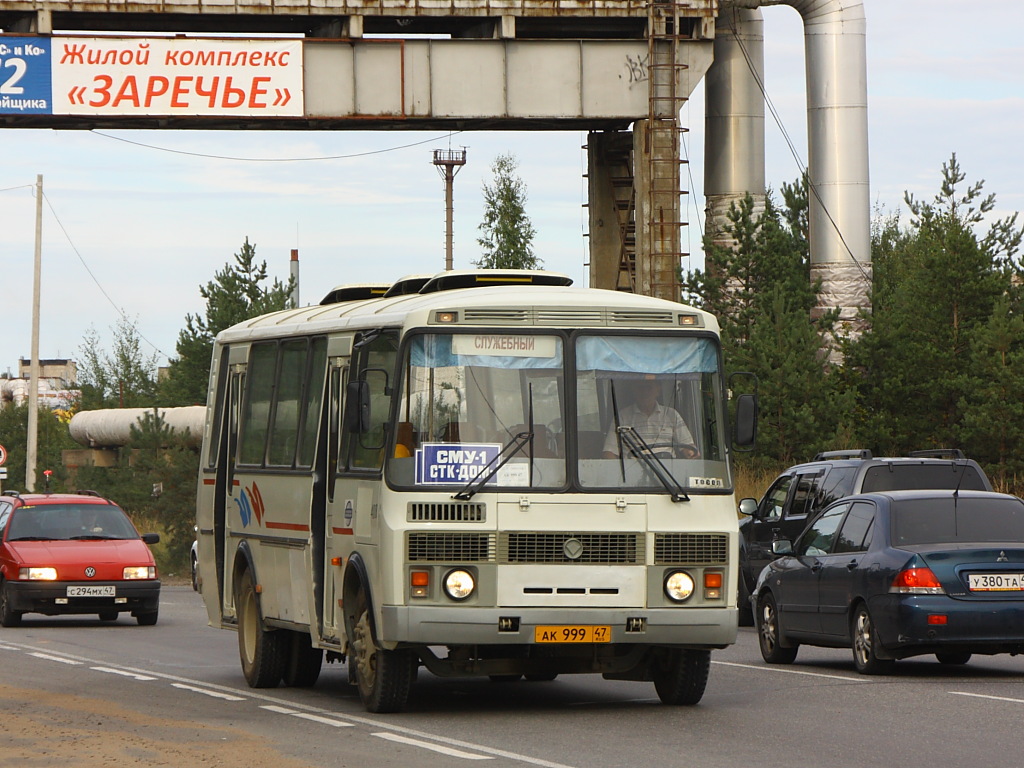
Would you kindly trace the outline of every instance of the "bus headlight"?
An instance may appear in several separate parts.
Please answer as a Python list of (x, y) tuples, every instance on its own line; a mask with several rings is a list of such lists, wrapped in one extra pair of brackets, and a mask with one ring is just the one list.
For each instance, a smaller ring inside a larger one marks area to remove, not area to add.
[(694, 591), (695, 585), (693, 578), (684, 571), (672, 571), (666, 577), (664, 583), (664, 590), (667, 597), (676, 602), (682, 602), (690, 598)]
[(447, 573), (444, 579), (444, 591), (451, 599), (459, 601), (467, 599), (473, 592), (475, 588), (475, 580), (472, 574), (465, 570), (460, 569), (456, 569)]

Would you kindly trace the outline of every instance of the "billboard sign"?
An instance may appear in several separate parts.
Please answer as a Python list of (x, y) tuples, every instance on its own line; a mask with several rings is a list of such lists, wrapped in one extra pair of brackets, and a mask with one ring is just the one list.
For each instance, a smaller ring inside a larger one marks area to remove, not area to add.
[(172, 116), (301, 117), (303, 113), (303, 51), (301, 39), (167, 38), (58, 36), (47, 38), (0, 38), (0, 114), (24, 114), (30, 111), (46, 114), (100, 116)]
[(51, 38), (39, 37), (0, 37), (0, 114), (52, 114), (50, 56)]

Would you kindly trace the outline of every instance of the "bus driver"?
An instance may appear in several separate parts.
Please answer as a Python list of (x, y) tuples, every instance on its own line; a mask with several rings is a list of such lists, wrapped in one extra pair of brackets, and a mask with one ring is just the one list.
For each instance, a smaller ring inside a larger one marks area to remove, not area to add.
[(635, 383), (633, 391), (634, 402), (620, 411), (617, 425), (614, 421), (606, 438), (602, 454), (603, 458), (618, 458), (619, 441), (615, 426), (632, 426), (637, 433), (657, 453), (674, 448), (682, 458), (693, 459), (699, 457), (692, 435), (684, 420), (674, 408), (662, 405), (657, 401), (661, 391), (661, 384), (656, 379), (645, 379)]

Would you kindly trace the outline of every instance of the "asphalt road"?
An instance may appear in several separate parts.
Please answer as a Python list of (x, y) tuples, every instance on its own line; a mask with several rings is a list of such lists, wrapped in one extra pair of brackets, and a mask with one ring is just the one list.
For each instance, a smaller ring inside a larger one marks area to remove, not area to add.
[(143, 628), (126, 616), (109, 625), (92, 618), (26, 616), (22, 627), (0, 629), (0, 699), (5, 705), (0, 727), (0, 766), (220, 766), (224, 768), (334, 768), (341, 766), (414, 766), (429, 768), (472, 765), (592, 768), (660, 766), (741, 768), (806, 764), (818, 766), (1012, 766), (1024, 764), (1024, 660), (1010, 656), (975, 657), (964, 668), (941, 666), (930, 657), (900, 662), (893, 677), (862, 677), (854, 672), (849, 651), (802, 648), (793, 666), (767, 666), (761, 661), (753, 630), (741, 629), (737, 645), (714, 654), (708, 691), (698, 707), (661, 706), (651, 684), (605, 681), (596, 675), (564, 676), (552, 682), (493, 683), (485, 679), (439, 679), (421, 670), (410, 712), (375, 716), (364, 711), (342, 665), (328, 664), (314, 689), (248, 689), (239, 670), (235, 633), (207, 627), (201, 598), (187, 587), (164, 587), (159, 625)]

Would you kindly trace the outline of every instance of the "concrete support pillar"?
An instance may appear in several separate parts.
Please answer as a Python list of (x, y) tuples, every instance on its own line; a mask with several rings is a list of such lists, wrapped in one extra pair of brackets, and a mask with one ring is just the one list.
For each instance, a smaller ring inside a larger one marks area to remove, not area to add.
[(613, 290), (632, 290), (629, 272), (622, 269), (623, 252), (632, 252), (632, 243), (624, 243), (624, 238), (631, 238), (633, 227), (630, 201), (632, 197), (632, 170), (631, 163), (632, 137), (629, 131), (590, 132), (587, 142), (588, 173), (589, 257), (589, 287)]
[(635, 293), (680, 302), (680, 244), (681, 240), (680, 191), (680, 163), (678, 123), (674, 121), (672, 126), (653, 126), (649, 120), (639, 120), (634, 123), (634, 165), (636, 197), (636, 268)]

